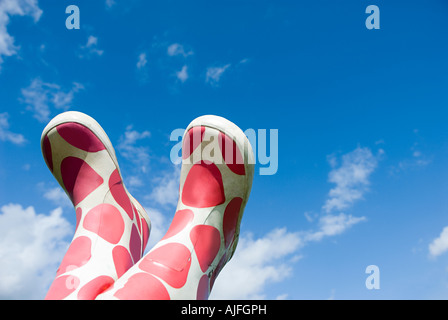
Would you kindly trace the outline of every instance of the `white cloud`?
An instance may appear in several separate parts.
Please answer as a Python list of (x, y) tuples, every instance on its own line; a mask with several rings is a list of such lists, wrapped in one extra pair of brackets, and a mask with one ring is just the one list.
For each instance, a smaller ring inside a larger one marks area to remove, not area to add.
[(65, 207), (72, 207), (72, 204), (68, 197), (61, 187), (57, 187), (46, 190), (43, 195), (45, 199), (49, 200), (53, 203), (58, 206)]
[(27, 105), (27, 109), (32, 111), (36, 119), (41, 122), (45, 122), (49, 120), (51, 112), (51, 107), (66, 111), (72, 106), (72, 102), (74, 98), (74, 94), (84, 88), (80, 83), (73, 83), (73, 87), (69, 91), (64, 91), (59, 85), (52, 83), (46, 83), (38, 78), (34, 78), (31, 83), (30, 86), (21, 90), (22, 96), (21, 101)]
[(221, 77), (226, 70), (232, 65), (230, 64), (225, 65), (220, 67), (210, 67), (207, 69), (206, 76), (206, 83), (212, 84), (213, 85), (217, 85), (221, 78)]
[(303, 242), (298, 233), (289, 232), (285, 228), (281, 229), (275, 229), (262, 238), (254, 239), (251, 234), (247, 234), (240, 238), (238, 246), (234, 256), (223, 269), (217, 278), (210, 297), (212, 299), (262, 299), (266, 298), (264, 291), (265, 287), (270, 283), (279, 282), (290, 276), (292, 272), (292, 264), (291, 260), (298, 250), (303, 246)]
[[(337, 168), (338, 161), (334, 156), (329, 159), (333, 169), (330, 173), (330, 181), (337, 184), (330, 192), (330, 198), (324, 206), (327, 212), (322, 216), (309, 212), (305, 213), (306, 219), (311, 223), (317, 219), (317, 228), (304, 231), (288, 232), (284, 229), (274, 229), (265, 236), (255, 240), (251, 234), (242, 234), (235, 255), (218, 277), (211, 295), (212, 299), (266, 299), (266, 286), (271, 283), (285, 281), (292, 273), (294, 264), (300, 257), (300, 249), (311, 243), (321, 241), (326, 238), (340, 235), (356, 224), (367, 220), (366, 217), (357, 217), (343, 213), (331, 214), (330, 211), (351, 206), (356, 199), (365, 192), (369, 177), (377, 165), (377, 161), (368, 148), (358, 148), (353, 151), (342, 156), (342, 164)], [(281, 298), (287, 298), (288, 292), (277, 296)]]
[(26, 140), (22, 134), (20, 134), (14, 133), (8, 130), (10, 126), (8, 120), (9, 116), (7, 112), (3, 113), (0, 113), (0, 140), (3, 141), (8, 141), (14, 144), (20, 145), (25, 144)]
[(102, 50), (98, 49), (98, 38), (94, 36), (90, 35), (87, 40), (87, 41), (86, 45), (82, 46), (81, 47), (82, 52), (78, 55), (80, 59), (81, 58), (89, 58), (93, 56), (99, 56), (103, 55), (104, 51), (105, 50)]
[(362, 221), (366, 221), (366, 217), (353, 217), (352, 215), (348, 215), (341, 213), (337, 215), (328, 214), (319, 218), (319, 230), (317, 231), (308, 233), (305, 238), (305, 241), (320, 241), (325, 237), (334, 236), (342, 233), (352, 226)]
[(424, 157), (420, 155), (420, 156), (416, 157), (415, 155), (413, 159), (406, 159), (399, 162), (396, 168), (393, 168), (395, 172), (405, 171), (409, 170), (414, 169), (425, 167), (430, 164), (431, 164), (432, 160), (426, 157)]
[(0, 207), (0, 299), (42, 299), (55, 276), (56, 270), (69, 245), (68, 237), (73, 234), (73, 227), (62, 215), (62, 208), (57, 208), (48, 215), (36, 213), (33, 207), (24, 208), (18, 204), (9, 204)]
[(147, 57), (146, 53), (141, 53), (138, 58), (137, 67), (139, 69), (140, 69), (146, 66), (147, 62)]
[[(354, 225), (367, 219), (363, 217), (355, 217), (342, 213), (338, 215), (327, 215), (319, 218), (319, 227), (317, 231), (288, 232), (286, 228), (274, 229), (265, 236), (257, 239), (250, 233), (242, 234), (234, 256), (218, 276), (210, 298), (215, 299), (266, 299), (266, 286), (271, 283), (285, 281), (292, 273), (294, 263), (301, 258), (299, 251), (311, 242), (320, 241), (325, 238), (341, 234)], [(285, 298), (289, 294), (285, 293), (278, 296)]]
[(435, 257), (436, 257), (448, 251), (448, 226), (442, 230), (442, 231), (438, 238), (434, 239), (430, 245), (429, 246), (429, 250), (430, 256)]
[(172, 171), (167, 171), (161, 176), (156, 178), (151, 182), (155, 186), (152, 191), (147, 198), (156, 202), (161, 205), (167, 205), (176, 206), (178, 201), (179, 193), (180, 170), (180, 166), (173, 166)]
[(10, 17), (15, 15), (22, 16), (32, 16), (36, 23), (40, 18), (42, 11), (38, 6), (38, 0), (2, 0), (0, 3), (0, 68), (3, 61), (3, 56), (7, 56), (6, 57), (15, 55), (20, 48), (14, 44), (14, 37), (8, 33), (7, 26), (10, 21)]
[(378, 160), (376, 156), (374, 156), (369, 148), (362, 148), (358, 147), (353, 151), (342, 156), (342, 161), (341, 166), (337, 167), (338, 160), (334, 157), (330, 157), (329, 162), (333, 168), (329, 174), (329, 181), (337, 185), (329, 191), (329, 198), (323, 207), (324, 210), (329, 213), (334, 210), (342, 210), (348, 208), (357, 200), (361, 199), (367, 190), (370, 183), (369, 179), (371, 174), (377, 166)]
[(149, 216), (151, 220), (151, 227), (150, 236), (146, 247), (145, 252), (149, 252), (154, 245), (160, 241), (160, 240), (165, 234), (168, 229), (168, 222), (163, 213), (159, 210), (155, 208), (149, 207), (144, 207)]
[(133, 129), (132, 125), (129, 125), (126, 129), (125, 133), (120, 138), (117, 148), (122, 155), (136, 165), (143, 172), (147, 171), (150, 158), (149, 152), (147, 147), (137, 145), (140, 140), (150, 137), (150, 132), (148, 131), (139, 132)]
[[(177, 43), (171, 43), (165, 40), (162, 41), (155, 36), (151, 47), (142, 49), (138, 54), (136, 64), (137, 77), (142, 83), (146, 83), (151, 80), (150, 71), (152, 75), (161, 74), (167, 79), (171, 80), (175, 78), (177, 82), (183, 83), (190, 78), (190, 60), (194, 53), (188, 46)], [(176, 90), (173, 86), (169, 88)]]
[(391, 173), (394, 174), (394, 173), (407, 172), (405, 171), (420, 169), (425, 167), (432, 163), (433, 157), (432, 155), (427, 153), (421, 145), (421, 141), (424, 141), (422, 136), (420, 134), (418, 129), (414, 129), (413, 132), (416, 140), (413, 144), (410, 149), (411, 154), (407, 157), (401, 160), (395, 165), (391, 167)]
[(309, 222), (313, 222), (314, 220), (318, 215), (316, 213), (310, 212), (308, 212), (308, 211), (304, 213), (304, 215), (307, 221)]
[(288, 294), (282, 294), (278, 296), (274, 299), (277, 300), (286, 300), (288, 298)]
[(185, 64), (180, 71), (176, 72), (176, 76), (183, 84), (188, 78), (187, 66)]
[(89, 36), (88, 39), (86, 46), (88, 48), (90, 48), (97, 45), (98, 41), (98, 38), (93, 36)]
[(106, 6), (109, 8), (113, 7), (116, 3), (116, 1), (114, 0), (106, 0)]
[(168, 46), (167, 50), (167, 54), (170, 56), (181, 56), (186, 57), (194, 54), (192, 50), (186, 50), (183, 45), (182, 45), (178, 43), (175, 43)]
[[(174, 43), (170, 45), (169, 45), (167, 49), (167, 55), (171, 57), (179, 56), (185, 59), (189, 56), (194, 54), (193, 50), (188, 50), (182, 45), (178, 43)], [(184, 64), (181, 69), (180, 71), (176, 71), (175, 74), (177, 79), (183, 83), (189, 78), (188, 69), (188, 65)]]
[(126, 185), (132, 188), (133, 187), (140, 187), (144, 185), (143, 182), (139, 176), (130, 176), (126, 178)]
[(415, 169), (426, 167), (427, 165), (431, 164), (432, 160), (430, 156), (425, 155), (421, 150), (416, 149), (416, 148), (418, 144), (416, 142), (412, 148), (411, 147), (412, 156), (406, 159), (399, 161), (397, 166), (392, 169), (396, 172), (405, 171)]

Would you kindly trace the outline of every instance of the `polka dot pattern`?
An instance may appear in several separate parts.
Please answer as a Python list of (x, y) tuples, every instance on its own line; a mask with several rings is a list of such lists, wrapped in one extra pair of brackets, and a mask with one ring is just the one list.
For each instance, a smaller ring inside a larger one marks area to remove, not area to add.
[[(184, 166), (181, 173), (180, 200), (172, 221), (161, 242), (120, 278), (117, 282), (117, 288), (106, 293), (105, 297), (113, 296), (120, 299), (208, 299), (210, 292), (219, 273), (232, 255), (247, 191), (245, 181), (246, 169), (241, 151), (233, 139), (221, 132), (207, 127), (194, 127), (185, 134), (183, 145), (183, 159), (187, 158), (205, 143), (204, 137), (215, 137), (220, 142), (218, 151), (224, 161), (219, 164), (205, 158), (192, 165)], [(238, 184), (242, 185), (239, 192), (235, 192), (238, 188)]]
[(217, 206), (225, 202), (225, 197), (223, 183), (221, 174), (216, 164), (206, 161), (202, 161), (192, 166), (187, 176), (182, 192), (182, 202), (186, 205), (192, 207), (201, 208)]
[(194, 216), (193, 211), (188, 209), (183, 209), (185, 210), (181, 210), (177, 211), (170, 226), (168, 230), (162, 239), (166, 239), (171, 237), (177, 234), (183, 230), (192, 220)]
[(191, 240), (194, 245), (194, 249), (198, 259), (202, 272), (206, 272), (208, 268), (211, 264), (215, 258), (217, 254), (220, 247), (221, 242), (220, 233), (215, 227), (206, 225), (197, 225), (191, 230), (190, 235)]
[(103, 183), (103, 178), (88, 164), (83, 160), (79, 158), (70, 156), (63, 159), (61, 163), (61, 174), (63, 183), (74, 205), (76, 206)]
[(65, 298), (73, 292), (78, 288), (80, 283), (79, 278), (71, 275), (67, 275), (56, 278), (50, 287), (44, 300), (61, 300)]
[(220, 146), (221, 154), (226, 164), (230, 170), (236, 174), (240, 175), (244, 175), (245, 173), (244, 161), (241, 153), (235, 141), (226, 135), (220, 132), (218, 141)]
[(161, 282), (155, 277), (149, 274), (145, 273), (137, 273), (128, 280), (123, 288), (118, 290), (114, 295), (116, 298), (124, 300), (169, 300), (170, 298), (169, 294), (167, 290)]
[[(195, 126), (185, 133), (181, 158), (185, 159), (203, 150), (210, 142), (204, 139), (213, 138), (220, 143), (216, 153), (193, 164), (186, 164), (182, 166), (179, 204), (169, 228), (161, 240), (149, 253), (142, 257), (149, 235), (149, 226), (139, 212), (141, 206), (129, 196), (123, 184), (118, 168), (104, 169), (108, 167), (89, 161), (89, 157), (78, 158), (81, 151), (93, 154), (105, 149), (104, 145), (90, 129), (80, 124), (69, 123), (56, 127), (59, 137), (43, 140), (43, 153), (50, 170), (60, 168), (61, 181), (75, 206), (77, 219), (76, 232), (83, 235), (74, 238), (46, 298), (64, 299), (69, 297), (79, 299), (112, 298), (132, 300), (207, 299), (218, 275), (232, 255), (237, 239), (240, 221), (247, 195), (248, 178), (252, 178), (251, 167), (244, 164), (243, 150), (230, 135), (208, 126)], [(53, 140), (57, 143), (61, 139), (79, 152), (69, 152), (55, 164)], [(112, 273), (92, 275), (89, 270), (95, 270), (96, 256), (110, 261)], [(92, 206), (93, 197), (99, 201)], [(219, 163), (215, 156), (223, 158)]]
[(65, 123), (58, 126), (57, 127), (58, 134), (67, 142), (76, 148), (89, 152), (97, 152), (105, 149), (105, 147), (95, 134), (86, 127), (78, 123), (68, 122), (70, 123)]
[(115, 162), (105, 150), (105, 145), (88, 127), (77, 123), (64, 123), (48, 131), (42, 141), (42, 151), (47, 165), (66, 191), (75, 207), (76, 220), (75, 235), (58, 269), (56, 276), (47, 294), (47, 299), (73, 299), (86, 300), (95, 299), (99, 294), (112, 289), (116, 280), (123, 275), (141, 258), (149, 236), (148, 224), (141, 213), (137, 210), (125, 189)]
[(225, 209), (224, 214), (223, 221), (223, 225), (224, 243), (226, 248), (228, 248), (233, 239), (238, 223), (238, 219), (240, 215), (240, 211), (243, 199), (239, 197), (234, 197), (228, 204)]
[(209, 279), (207, 275), (203, 275), (200, 279), (199, 281), (196, 298), (198, 300), (207, 300), (209, 295)]
[(130, 250), (132, 258), (133, 258), (134, 262), (137, 262), (141, 257), (142, 252), (141, 251), (141, 240), (140, 235), (135, 224), (132, 227), (131, 235), (129, 245)]
[(77, 230), (79, 226), (82, 216), (82, 209), (83, 208), (79, 207), (78, 208), (77, 207), (75, 211), (76, 217), (76, 225), (75, 230)]
[(80, 267), (86, 264), (90, 260), (91, 256), (91, 247), (92, 243), (91, 239), (85, 236), (81, 236), (74, 239), (70, 245), (67, 252), (62, 261), (58, 269), (57, 274), (58, 275), (62, 274), (66, 272)]
[(114, 283), (114, 279), (112, 277), (106, 276), (99, 276), (89, 282), (81, 288), (78, 294), (78, 299), (83, 300), (91, 300), (95, 299), (98, 295), (108, 289)]
[(105, 203), (97, 206), (90, 210), (87, 214), (85, 218), (83, 223), (83, 227), (87, 230), (92, 232), (96, 234), (103, 239), (113, 244), (117, 244), (120, 240), (124, 231), (125, 225), (122, 217), (120, 212), (117, 208), (110, 204)]
[(182, 158), (184, 159), (188, 158), (201, 143), (203, 140), (203, 136), (205, 131), (205, 127), (195, 127), (190, 130), (189, 130), (185, 136), (182, 147)]
[(53, 166), (52, 151), (51, 144), (49, 140), (48, 136), (45, 136), (43, 140), (43, 155), (48, 167), (49, 167), (50, 171), (53, 172)]
[(180, 288), (185, 284), (191, 264), (190, 254), (190, 250), (182, 244), (176, 243), (169, 243), (152, 251), (146, 256), (142, 260), (139, 265), (140, 269), (156, 276), (162, 279), (174, 288)]
[(117, 277), (121, 277), (133, 264), (133, 261), (129, 252), (127, 248), (123, 246), (117, 246), (112, 250), (112, 254), (115, 267), (117, 275)]
[(141, 231), (143, 244), (142, 247), (142, 255), (144, 251), (149, 238), (150, 231), (148, 225), (145, 220), (144, 218), (140, 218), (141, 224), (142, 226)]
[(109, 188), (111, 193), (115, 200), (126, 212), (131, 220), (133, 219), (133, 211), (132, 204), (125, 190), (118, 170), (115, 170), (111, 175), (109, 179)]

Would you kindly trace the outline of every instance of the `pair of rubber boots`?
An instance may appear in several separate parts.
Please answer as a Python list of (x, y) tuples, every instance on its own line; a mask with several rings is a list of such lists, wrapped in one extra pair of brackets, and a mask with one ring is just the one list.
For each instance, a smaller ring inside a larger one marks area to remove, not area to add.
[(241, 220), (251, 189), (254, 171), (254, 157), (251, 145), (242, 130), (230, 121), (218, 116), (202, 116), (192, 121), (186, 129), (182, 143), (182, 161), (178, 205), (171, 224), (163, 238), (145, 255), (145, 249), (151, 229), (150, 218), (141, 204), (129, 193), (124, 184), (114, 149), (106, 133), (94, 119), (83, 113), (71, 111), (56, 116), (44, 129), (41, 140), (42, 153), (48, 167), (74, 205), (77, 219), (75, 235), (57, 271), (56, 276), (45, 299), (207, 299), (218, 274), (233, 255), (237, 245)]

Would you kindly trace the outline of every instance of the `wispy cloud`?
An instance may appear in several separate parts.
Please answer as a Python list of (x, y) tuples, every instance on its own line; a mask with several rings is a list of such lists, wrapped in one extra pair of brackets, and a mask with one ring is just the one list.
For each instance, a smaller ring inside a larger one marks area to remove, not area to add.
[(447, 251), (448, 251), (448, 227), (447, 225), (442, 231), (440, 235), (431, 242), (428, 248), (429, 249), (429, 253), (431, 257), (435, 257), (439, 256)]
[(413, 145), (409, 148), (409, 152), (407, 156), (403, 157), (396, 165), (391, 166), (390, 174), (400, 173), (423, 168), (431, 164), (433, 160), (433, 156), (427, 152), (424, 147), (424, 139), (421, 135), (418, 129), (414, 129), (413, 132), (414, 137), (414, 141)]
[(140, 53), (138, 57), (138, 60), (136, 65), (138, 69), (141, 69), (146, 66), (147, 62), (148, 62), (147, 60), (147, 56), (145, 52), (141, 53)]
[(205, 82), (213, 86), (218, 86), (224, 73), (230, 69), (231, 68), (236, 70), (237, 69), (241, 66), (248, 63), (251, 59), (245, 58), (233, 64), (229, 63), (224, 65), (218, 66), (209, 67), (206, 71)]
[(116, 3), (116, 1), (114, 0), (106, 0), (105, 3), (107, 8), (112, 8)]
[(209, 67), (206, 72), (206, 80), (205, 78), (206, 83), (208, 83), (212, 85), (217, 85), (221, 79), (221, 78), (224, 73), (231, 65), (232, 64), (225, 64), (227, 65), (216, 67)]
[(425, 167), (432, 162), (431, 156), (429, 156), (423, 152), (418, 142), (415, 142), (410, 149), (410, 155), (406, 158), (398, 162), (397, 166), (393, 168), (396, 173)]
[[(184, 83), (192, 79), (199, 78), (203, 80), (205, 84), (214, 87), (219, 87), (225, 73), (231, 69), (236, 71), (241, 66), (248, 64), (251, 59), (245, 58), (230, 63), (224, 64), (215, 63), (206, 67), (205, 72), (201, 69), (200, 74), (195, 74), (194, 61), (195, 52), (189, 45), (176, 42), (172, 43), (166, 40), (162, 41), (155, 36), (154, 41), (150, 49), (139, 55), (137, 63), (138, 76), (143, 77), (143, 81), (148, 79), (147, 72), (145, 68), (149, 55), (154, 63), (150, 64), (153, 72), (162, 72), (171, 78), (174, 77), (178, 83)], [(145, 70), (143, 73), (141, 70)]]
[(150, 64), (148, 64), (149, 54), (148, 52), (142, 52), (137, 55), (136, 71), (137, 79), (138, 79), (140, 83), (144, 84), (148, 82), (150, 73), (149, 75)]
[(183, 83), (187, 80), (189, 76), (187, 70), (188, 69), (186, 65), (184, 65), (180, 71), (176, 72), (176, 77)]
[(26, 141), (26, 140), (22, 134), (15, 133), (10, 131), (9, 129), (10, 125), (8, 120), (9, 116), (9, 114), (5, 112), (6, 113), (0, 113), (0, 140), (3, 141), (8, 141), (14, 144), (19, 145), (23, 145)]
[(75, 82), (70, 90), (63, 90), (60, 85), (53, 83), (48, 83), (44, 82), (39, 78), (35, 78), (28, 87), (21, 90), (22, 96), (20, 100), (27, 105), (27, 109), (33, 112), (34, 116), (38, 121), (43, 122), (48, 121), (51, 113), (51, 109), (54, 108), (62, 110), (68, 110), (72, 105), (74, 94), (85, 88), (80, 84)]
[(358, 147), (353, 151), (342, 156), (341, 164), (333, 155), (328, 159), (333, 168), (329, 174), (329, 182), (334, 183), (336, 186), (330, 190), (328, 199), (323, 207), (326, 212), (329, 213), (335, 210), (343, 210), (351, 206), (356, 201), (362, 198), (365, 192), (367, 192), (370, 182), (370, 176), (377, 166), (378, 161), (378, 157), (374, 155), (369, 148), (364, 148)]
[(313, 242), (321, 241), (325, 238), (340, 235), (357, 223), (365, 221), (366, 217), (355, 217), (341, 213), (337, 215), (325, 215), (319, 219), (317, 230), (289, 232), (286, 228), (274, 229), (265, 236), (255, 239), (251, 233), (246, 233), (242, 235), (234, 256), (218, 277), (211, 296), (212, 299), (266, 299), (266, 294), (265, 290), (268, 284), (284, 281), (292, 274), (294, 263), (301, 259), (300, 249)]
[[(300, 259), (300, 249), (309, 244), (322, 241), (326, 238), (341, 235), (354, 225), (366, 221), (366, 217), (357, 217), (341, 212), (335, 213), (331, 212), (341, 209), (347, 209), (353, 205), (356, 200), (361, 198), (369, 184), (369, 178), (376, 167), (378, 160), (368, 148), (358, 148), (341, 156), (342, 161), (339, 165), (339, 159), (333, 156), (329, 158), (333, 168), (329, 175), (329, 182), (336, 183), (336, 187), (330, 190), (330, 198), (323, 207), (324, 215), (312, 214), (306, 211), (305, 216), (310, 223), (317, 221), (315, 228), (293, 232), (288, 231), (284, 228), (274, 230), (256, 240), (251, 233), (242, 234), (237, 249), (233, 258), (223, 270), (216, 281), (211, 297), (215, 299), (261, 299), (266, 298), (266, 287), (271, 283), (283, 281), (289, 277), (292, 273), (294, 262)], [(284, 298), (288, 293), (278, 296)]]
[(152, 247), (160, 241), (167, 231), (169, 226), (168, 221), (165, 214), (162, 213), (162, 211), (153, 207), (145, 207), (146, 211), (151, 218), (151, 233), (146, 247), (145, 252), (149, 252)]
[(130, 176), (125, 179), (126, 185), (132, 188), (142, 187), (144, 184), (141, 178), (137, 175), (133, 176)]
[(150, 158), (149, 151), (147, 147), (139, 145), (139, 141), (150, 137), (150, 132), (148, 131), (139, 132), (136, 130), (134, 130), (132, 125), (128, 125), (123, 135), (121, 136), (117, 147), (119, 152), (128, 160), (135, 164), (141, 172), (147, 172)]
[(58, 208), (47, 214), (38, 214), (32, 206), (25, 208), (18, 204), (10, 204), (0, 207), (0, 255), (2, 263), (2, 271), (0, 275), (0, 299), (43, 299), (50, 284), (54, 278), (57, 267), (68, 248), (70, 237), (73, 233), (73, 227), (62, 215), (62, 209)]
[(399, 161), (396, 167), (393, 167), (393, 173), (405, 172), (406, 171), (425, 167), (430, 164), (431, 164), (432, 160), (427, 156), (424, 155), (420, 153), (414, 152), (412, 156), (406, 159)]
[(163, 206), (168, 205), (175, 206), (177, 205), (179, 192), (180, 166), (173, 166), (172, 169), (165, 172), (160, 176), (153, 179), (151, 183), (154, 186), (151, 193), (147, 197), (147, 199), (154, 201), (158, 204)]
[(43, 197), (48, 200), (52, 202), (54, 204), (61, 207), (72, 207), (72, 204), (68, 197), (61, 187), (56, 187), (48, 189), (42, 185), (40, 186), (43, 188), (45, 188), (43, 192)]
[(90, 58), (94, 56), (102, 56), (104, 52), (104, 50), (99, 49), (98, 46), (98, 38), (92, 35), (90, 35), (87, 40), (86, 44), (81, 46), (81, 51), (78, 55), (79, 58)]
[(304, 239), (306, 242), (313, 241), (321, 241), (324, 237), (328, 237), (337, 235), (341, 234), (354, 225), (362, 221), (366, 221), (366, 217), (355, 217), (351, 215), (347, 215), (343, 213), (336, 215), (329, 214), (322, 216), (319, 220), (319, 228), (317, 231), (309, 232), (305, 235)]
[(298, 260), (297, 251), (304, 245), (299, 233), (289, 232), (284, 228), (279, 229), (275, 229), (262, 238), (255, 239), (251, 233), (247, 233), (240, 238), (237, 250), (229, 263), (224, 268), (218, 277), (214, 285), (210, 299), (266, 299), (265, 288), (268, 284), (282, 281), (291, 275), (293, 269), (291, 262)]
[(175, 74), (176, 78), (182, 83), (186, 82), (189, 77), (188, 68), (188, 67), (186, 63), (187, 57), (192, 55), (194, 54), (193, 50), (189, 49), (186, 49), (184, 45), (177, 43), (172, 43), (174, 44), (169, 45), (167, 49), (167, 55), (170, 57), (175, 57), (177, 56), (182, 58), (181, 60), (183, 64), (183, 65), (180, 71), (176, 71)]
[(0, 71), (3, 61), (3, 57), (7, 57), (15, 55), (20, 48), (14, 44), (14, 37), (10, 35), (7, 29), (11, 16), (31, 16), (36, 23), (39, 20), (42, 14), (42, 10), (39, 8), (37, 0), (23, 0), (19, 1), (15, 0), (2, 0), (0, 3)]
[[(194, 54), (193, 50), (182, 44), (178, 43), (171, 43), (167, 41), (161, 41), (155, 37), (154, 41), (150, 48), (146, 48), (139, 53), (137, 59), (136, 68), (138, 79), (143, 83), (147, 83), (150, 78), (156, 78), (161, 76), (166, 79), (172, 80), (173, 78), (177, 80), (176, 83), (185, 83), (190, 77), (188, 70), (191, 62), (191, 58)], [(153, 63), (148, 63), (150, 61)]]
[(186, 58), (187, 57), (194, 54), (195, 53), (191, 50), (189, 50), (185, 49), (184, 45), (178, 43), (174, 43), (170, 45), (169, 45), (167, 49), (167, 54), (170, 56), (182, 56)]

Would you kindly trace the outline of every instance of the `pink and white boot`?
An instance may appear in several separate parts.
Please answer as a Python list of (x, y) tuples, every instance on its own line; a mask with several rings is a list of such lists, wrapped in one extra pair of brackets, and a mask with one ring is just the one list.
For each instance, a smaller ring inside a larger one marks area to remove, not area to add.
[(237, 246), (241, 219), (250, 193), (254, 172), (254, 157), (251, 145), (243, 132), (232, 122), (217, 116), (203, 116), (196, 119), (188, 126), (183, 138), (182, 163), (178, 206), (172, 222), (163, 238), (138, 262), (116, 281), (112, 287), (96, 298), (103, 299), (207, 299), (217, 276), (226, 263), (230, 260)]
[(46, 299), (93, 299), (110, 286), (142, 257), (149, 236), (150, 221), (144, 209), (130, 194), (124, 186), (114, 149), (105, 132), (95, 120), (81, 112), (65, 112), (53, 118), (43, 131), (41, 141), (42, 152), (49, 169), (71, 200), (75, 208), (77, 220), (75, 235), (47, 294)]

